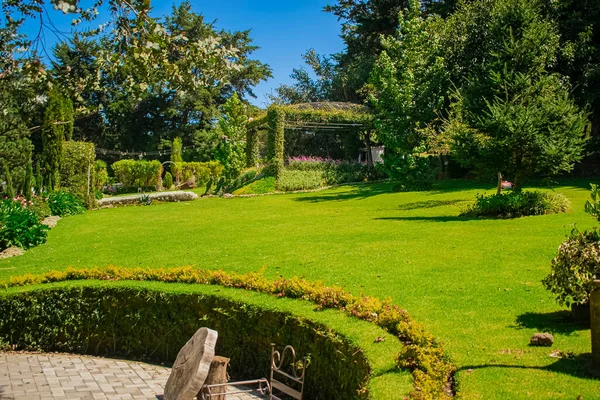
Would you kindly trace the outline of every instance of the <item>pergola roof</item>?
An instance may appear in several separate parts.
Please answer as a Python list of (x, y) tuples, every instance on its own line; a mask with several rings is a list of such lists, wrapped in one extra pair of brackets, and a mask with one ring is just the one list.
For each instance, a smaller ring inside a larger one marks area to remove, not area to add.
[[(270, 109), (277, 108), (285, 114), (285, 129), (296, 130), (344, 130), (367, 129), (372, 128), (374, 119), (373, 110), (367, 106), (359, 104), (342, 102), (313, 102), (309, 103), (305, 103), (286, 105), (272, 105)], [(266, 118), (257, 118), (250, 123), (255, 126), (259, 126), (266, 123)]]

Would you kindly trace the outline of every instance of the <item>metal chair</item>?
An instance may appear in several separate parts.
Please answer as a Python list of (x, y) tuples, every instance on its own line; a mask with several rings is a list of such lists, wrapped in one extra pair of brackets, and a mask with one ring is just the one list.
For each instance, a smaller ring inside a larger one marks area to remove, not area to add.
[[(204, 385), (201, 391), (201, 400), (207, 400), (213, 398), (223, 398), (228, 395), (257, 393), (264, 396), (268, 394), (270, 400), (282, 400), (279, 396), (285, 395), (290, 397), (295, 400), (302, 400), (304, 387), (305, 371), (307, 364), (307, 358), (298, 361), (293, 346), (287, 345), (281, 353), (275, 349), (275, 344), (271, 344), (272, 348), (270, 367), (270, 380), (263, 378), (259, 379), (226, 383), (222, 384)], [(224, 393), (223, 389), (228, 387), (235, 387), (236, 391)], [(283, 394), (274, 395), (274, 391)], [(289, 356), (289, 362), (285, 363)], [(253, 388), (248, 386), (257, 386)]]

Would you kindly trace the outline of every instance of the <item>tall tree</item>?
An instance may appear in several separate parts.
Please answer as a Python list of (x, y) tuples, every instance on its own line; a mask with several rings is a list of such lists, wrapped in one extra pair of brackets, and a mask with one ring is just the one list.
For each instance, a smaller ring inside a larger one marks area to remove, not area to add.
[(44, 165), (46, 180), (51, 188), (56, 188), (60, 183), (59, 174), (62, 157), (63, 142), (69, 129), (69, 125), (72, 125), (72, 115), (68, 105), (69, 102), (56, 86), (49, 92), (48, 104), (44, 116), (44, 123), (42, 127), (42, 144), (43, 148), (42, 157)]
[[(448, 130), (454, 137), (453, 151), (462, 163), (475, 168), (483, 175), (490, 176), (500, 172), (514, 180), (516, 190), (520, 190), (525, 179), (534, 175), (547, 176), (572, 169), (575, 162), (580, 159), (586, 138), (587, 116), (575, 104), (570, 95), (570, 88), (565, 77), (551, 71), (559, 52), (559, 35), (554, 24), (542, 16), (539, 1), (525, 0), (495, 0), (463, 5), (448, 21), (448, 41), (457, 41), (448, 53), (458, 62), (453, 72), (464, 70), (469, 72), (455, 81), (459, 85)], [(473, 27), (484, 20), (485, 27)]]

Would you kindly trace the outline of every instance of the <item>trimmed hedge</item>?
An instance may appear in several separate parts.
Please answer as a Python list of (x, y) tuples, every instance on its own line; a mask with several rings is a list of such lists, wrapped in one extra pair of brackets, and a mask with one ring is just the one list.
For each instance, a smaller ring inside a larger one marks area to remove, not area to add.
[(165, 287), (159, 289), (130, 284), (100, 284), (86, 281), (85, 285), (55, 285), (0, 296), (0, 344), (32, 351), (58, 351), (122, 357), (172, 363), (180, 349), (201, 326), (207, 326), (220, 332), (215, 353), (231, 358), (230, 372), (238, 379), (248, 379), (269, 376), (270, 343), (275, 342), (280, 348), (291, 343), (299, 354), (311, 354), (305, 386), (306, 397), (312, 399), (353, 398), (367, 398), (364, 388), (369, 379), (370, 369), (368, 361), (360, 349), (332, 330), (320, 324), (279, 311), (228, 299), (216, 293), (187, 292)]
[(132, 160), (122, 160), (111, 164), (116, 178), (124, 188), (153, 187), (157, 190), (160, 184), (163, 168), (160, 162), (156, 160), (150, 161), (142, 160), (138, 161)]
[(62, 160), (60, 166), (60, 189), (74, 194), (84, 203), (87, 208), (93, 208), (95, 205), (95, 175), (96, 171), (95, 158), (95, 147), (93, 143), (72, 141), (64, 141), (62, 151)]
[(69, 268), (63, 271), (54, 271), (40, 275), (29, 274), (19, 277), (13, 277), (2, 285), (9, 287), (73, 280), (95, 279), (102, 280), (125, 280), (207, 284), (246, 289), (278, 296), (313, 301), (319, 308), (341, 310), (359, 319), (374, 323), (397, 337), (404, 345), (397, 357), (396, 362), (399, 367), (412, 370), (416, 389), (410, 396), (416, 399), (444, 399), (452, 396), (450, 380), (455, 368), (450, 362), (443, 349), (430, 334), (425, 331), (422, 326), (414, 321), (406, 311), (391, 303), (390, 299), (383, 301), (374, 297), (363, 296), (357, 297), (339, 287), (328, 287), (319, 282), (310, 282), (296, 277), (291, 279), (281, 278), (272, 282), (256, 272), (243, 275), (218, 271), (196, 269), (189, 267), (166, 269), (154, 269), (109, 267), (104, 269), (77, 269)]

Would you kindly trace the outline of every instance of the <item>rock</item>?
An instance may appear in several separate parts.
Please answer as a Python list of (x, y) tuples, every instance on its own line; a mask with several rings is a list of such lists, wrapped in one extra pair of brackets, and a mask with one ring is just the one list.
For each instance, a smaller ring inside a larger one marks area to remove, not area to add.
[(52, 229), (53, 228), (57, 225), (58, 221), (61, 220), (61, 217), (57, 216), (50, 216), (41, 221), (42, 226), (43, 225), (45, 225)]
[(10, 247), (1, 252), (0, 253), (0, 259), (4, 259), (22, 255), (26, 252), (24, 250), (18, 247)]
[(225, 193), (224, 195), (223, 193), (223, 198), (229, 199), (235, 197), (234, 195), (229, 193)]
[(552, 346), (554, 342), (554, 338), (552, 334), (546, 333), (535, 333), (530, 340), (530, 345), (533, 346), (541, 346), (548, 347)]
[(210, 367), (214, 357), (215, 347), (218, 336), (216, 331), (206, 328), (200, 328), (194, 335), (182, 348), (179, 352), (165, 387), (164, 400), (192, 400), (197, 396), (209, 373)]

